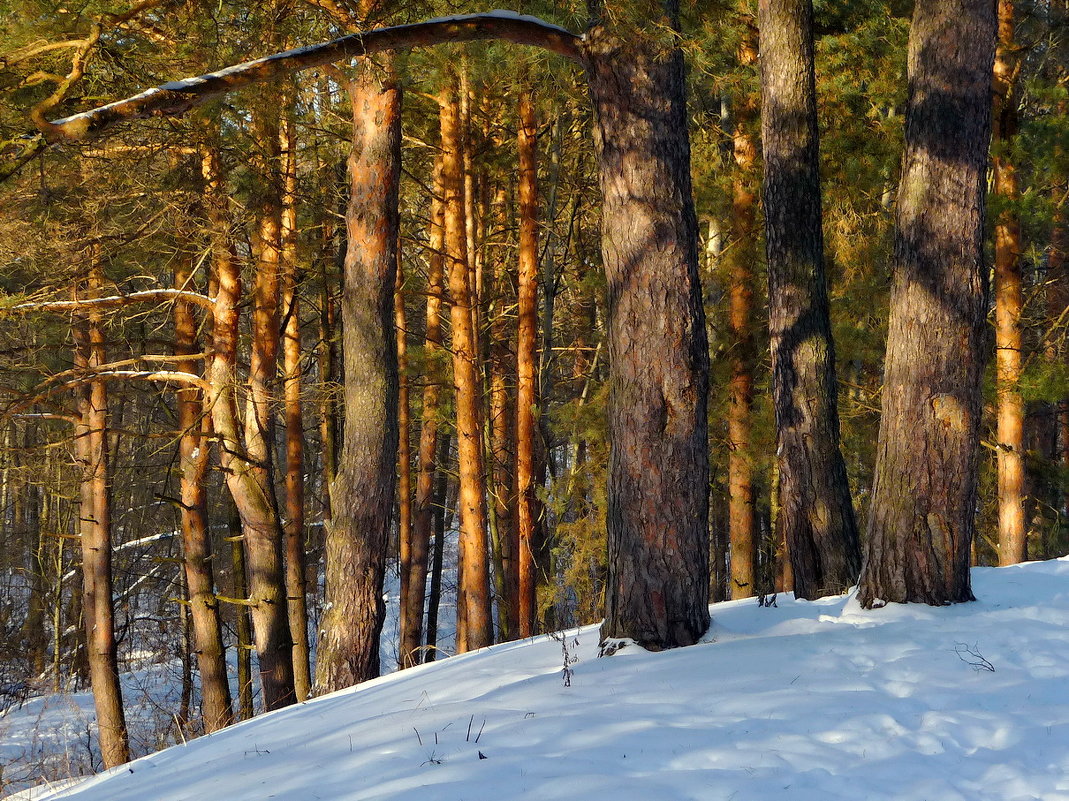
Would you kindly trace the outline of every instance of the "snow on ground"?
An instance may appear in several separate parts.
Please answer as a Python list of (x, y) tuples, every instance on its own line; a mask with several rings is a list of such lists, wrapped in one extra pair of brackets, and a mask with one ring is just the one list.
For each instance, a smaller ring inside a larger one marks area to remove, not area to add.
[[(976, 603), (940, 608), (895, 605), (870, 613), (844, 595), (807, 604), (780, 595), (778, 608), (759, 608), (754, 600), (717, 604), (706, 643), (658, 654), (629, 646), (610, 658), (597, 659), (597, 629), (585, 628), (561, 641), (545, 637), (448, 659), (274, 713), (145, 758), (47, 797), (83, 801), (394, 799), (469, 801), (599, 799), (618, 801), (672, 801), (679, 799), (967, 801), (1069, 801), (1069, 560), (974, 571)], [(562, 669), (565, 653), (576, 658), (568, 687)], [(984, 657), (995, 670), (978, 669), (965, 647)]]

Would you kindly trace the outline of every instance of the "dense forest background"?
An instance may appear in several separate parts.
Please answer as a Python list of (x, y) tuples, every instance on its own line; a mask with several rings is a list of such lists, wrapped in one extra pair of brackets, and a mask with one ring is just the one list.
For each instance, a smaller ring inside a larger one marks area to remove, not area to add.
[[(239, 322), (232, 379), (242, 416), (259, 417), (268, 483), (285, 518), (291, 634), (313, 651), (324, 608), (324, 559), (344, 407), (360, 409), (365, 400), (339, 383), (344, 337), (338, 324), (352, 126), (351, 66), (325, 67), (216, 99), (183, 117), (142, 121), (92, 143), (65, 145), (35, 157), (0, 185), (0, 394), (0, 687), (71, 688), (88, 681), (78, 540), (85, 535), (87, 481), (100, 478), (110, 499), (116, 634), (120, 663), (177, 655), (188, 687), (176, 720), (189, 733), (213, 727), (198, 713), (194, 627), (198, 592), (183, 569), (184, 511), (203, 507), (225, 650), (240, 646), (240, 716), (252, 714), (247, 580), (224, 448), (212, 448), (198, 389), (165, 373), (200, 374), (216, 331), (197, 303), (171, 289), (217, 297), (219, 241), (243, 279), (233, 298)], [(385, 553), (402, 591), (431, 575), (411, 640), (381, 654), (383, 662), (412, 663), (451, 648), (453, 613), (437, 611), (456, 597), (459, 478), (478, 472), (494, 599), (511, 598), (515, 535), (523, 525), (534, 531), (535, 631), (549, 631), (600, 620), (606, 584), (607, 302), (600, 247), (600, 202), (586, 86), (575, 66), (544, 52), (496, 44), (468, 44), (395, 54), (387, 67), (403, 94), (399, 272), (394, 302), (400, 372), (398, 486)], [(680, 45), (686, 55), (691, 152), (711, 374), (708, 403), (711, 596), (716, 601), (790, 589), (777, 529), (775, 450), (762, 218), (759, 47), (755, 2), (684, 2)], [(1069, 553), (1069, 209), (1069, 3), (1022, 0), (1008, 5), (1015, 24), (1001, 43), (992, 158), (1014, 180), (993, 181), (988, 197), (989, 261), (997, 269), (1000, 242), (1015, 236), (1017, 294), (994, 281), (974, 564), (1000, 562), (1000, 435), (1007, 394), (998, 388), (996, 350), (1011, 347), (1021, 358), (1012, 382), (1020, 410), (1025, 553), (1036, 560)], [(873, 482), (887, 326), (893, 222), (902, 150), (910, 2), (816, 2), (814, 20), (826, 263), (838, 373), (842, 447), (862, 532)], [(164, 83), (354, 30), (484, 10), (469, 3), (168, 2), (62, 4), (24, 0), (0, 3), (0, 145), (13, 152), (30, 126), (26, 112), (50, 120)], [(463, 391), (477, 403), (473, 418), (455, 388), (456, 329), (443, 274), (443, 176), (452, 164), (464, 181), (463, 235), (478, 372)], [(535, 2), (518, 9), (576, 31), (587, 23), (581, 4)], [(86, 449), (85, 410), (103, 397), (107, 415), (104, 467)], [(509, 603), (494, 604), (496, 639), (530, 633)], [(275, 304), (279, 337), (272, 352), (259, 327), (265, 297)], [(457, 430), (475, 419), (480, 427), (478, 460), (458, 449)], [(62, 301), (143, 295), (84, 315)], [(995, 338), (996, 323), (1020, 334), (1019, 347)], [(524, 338), (534, 335), (535, 363), (524, 368)], [(188, 492), (201, 469), (204, 503)], [(528, 505), (520, 503), (522, 474), (532, 482)], [(316, 674), (305, 651), (304, 694)], [(106, 382), (85, 378), (102, 367), (112, 374)], [(537, 223), (536, 250), (523, 236)]]

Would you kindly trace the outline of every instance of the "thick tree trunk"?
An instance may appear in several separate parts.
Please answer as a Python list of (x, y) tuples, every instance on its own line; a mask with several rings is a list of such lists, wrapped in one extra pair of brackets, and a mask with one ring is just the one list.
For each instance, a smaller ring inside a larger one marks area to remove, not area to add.
[(466, 230), (460, 108), (453, 79), (449, 78), (451, 85), (439, 96), (443, 161), (444, 217), (444, 243), (448, 274), (456, 415), (457, 419), (460, 525), (460, 557), (458, 565), (457, 652), (464, 652), (491, 645), (494, 637), (490, 595), (489, 555), (486, 531), (485, 486), (480, 409), (481, 384), (476, 362), (478, 355), (473, 324)]
[(1019, 384), (1023, 368), (1021, 316), (1024, 300), (1021, 260), (1021, 230), (1015, 204), (1019, 199), (1018, 178), (1009, 151), (1018, 127), (1017, 99), (1015, 93), (1017, 53), (1014, 38), (1014, 8), (1012, 0), (998, 0), (998, 38), (993, 77), (994, 102), (993, 115), (993, 190), (1002, 200), (1003, 209), (995, 223), (995, 256), (994, 275), (998, 469), (999, 565), (1017, 564), (1027, 558), (1027, 528), (1024, 498), (1025, 490), (1024, 435), (1025, 407)]
[[(109, 459), (107, 435), (108, 395), (105, 380), (96, 380), (89, 383), (79, 398), (80, 421), (76, 429), (77, 456), (82, 470), (80, 521), (82, 565), (82, 611), (86, 635), (86, 653), (97, 718), (100, 749), (105, 768), (111, 768), (126, 762), (130, 759), (128, 736), (119, 681), (114, 623), (112, 572), (111, 493), (109, 482)], [(91, 373), (107, 362), (101, 312), (90, 312), (85, 322), (77, 321), (75, 325), (75, 365)], [(103, 283), (101, 270), (92, 247), (89, 256), (94, 262), (90, 267), (88, 286), (89, 297), (99, 296)]]
[(992, 0), (968, 0), (960, 5), (920, 0), (914, 10), (909, 49), (909, 86), (903, 164), (896, 212), (893, 280), (880, 429), (867, 543), (859, 599), (866, 608), (893, 602), (949, 603), (973, 600), (968, 561), (974, 532), (987, 291), (983, 251), (983, 232), (987, 150), (990, 137), (992, 71), (995, 37), (995, 8)]
[(307, 622), (304, 490), (304, 436), (301, 391), (301, 345), (297, 250), (297, 157), (296, 125), (291, 101), (287, 101), (280, 142), (282, 172), (283, 176), (280, 243), (283, 372), (286, 457), (285, 486), (285, 578), (289, 625), (293, 646), (294, 687), (297, 701), (305, 701), (310, 694), (311, 684)]
[(784, 539), (792, 565), (795, 596), (808, 599), (843, 592), (856, 582), (861, 566), (859, 537), (840, 446), (834, 355), (824, 263), (811, 0), (763, 0), (759, 3), (762, 74), (762, 135), (770, 332), (778, 466), (777, 543)]
[[(601, 629), (602, 642), (629, 637), (650, 650), (693, 644), (708, 628), (708, 449), (706, 410), (708, 357), (697, 262), (697, 233), (691, 189), (683, 58), (673, 41), (653, 40), (653, 31), (616, 30), (598, 25), (587, 34), (588, 77), (595, 114), (595, 141), (603, 197), (602, 254), (608, 283), (611, 386), (609, 418), (610, 456), (606, 617)], [(674, 27), (677, 20), (654, 15)]]
[(436, 455), (438, 444), (440, 377), (437, 370), (442, 353), (441, 314), (443, 287), (443, 268), (444, 214), (441, 159), (440, 155), (435, 162), (430, 217), (424, 359), (431, 372), (424, 379), (416, 488), (407, 593), (403, 595), (400, 654), (402, 668), (421, 662), (420, 651), (428, 565), (428, 550), (434, 519)]
[(326, 605), (319, 634), (315, 692), (320, 695), (379, 676), (379, 638), (385, 612), (382, 595), (389, 527), (393, 509), (398, 436), (397, 419), (398, 386), (393, 311), (399, 227), (398, 210), (401, 133), (401, 91), (392, 78), (383, 85), (369, 66), (349, 86), (354, 122), (352, 151), (349, 159), (350, 197), (346, 213), (347, 241), (342, 307), (345, 408), (344, 434), (337, 478), (331, 490), (332, 522), (326, 541)]
[(540, 506), (537, 494), (537, 428), (536, 411), (538, 403), (537, 341), (538, 337), (538, 235), (537, 124), (531, 92), (524, 88), (519, 101), (518, 153), (519, 159), (519, 226), (517, 300), (516, 478), (517, 492), (518, 563), (517, 568), (519, 637), (530, 637), (537, 633), (537, 597), (538, 567), (536, 555), (540, 547)]
[[(184, 387), (177, 392), (178, 423), (181, 434), (179, 449), (181, 512), (184, 575), (202, 692), (201, 713), (206, 733), (212, 732), (233, 723), (233, 713), (212, 563), (213, 555), (208, 521), (206, 477), (209, 464), (210, 425), (204, 409), (201, 389)], [(198, 352), (196, 315), (192, 304), (178, 300), (174, 306), (176, 370), (196, 374), (199, 370), (196, 359), (191, 357)], [(175, 273), (175, 289), (190, 289), (192, 274), (189, 263), (181, 262)]]

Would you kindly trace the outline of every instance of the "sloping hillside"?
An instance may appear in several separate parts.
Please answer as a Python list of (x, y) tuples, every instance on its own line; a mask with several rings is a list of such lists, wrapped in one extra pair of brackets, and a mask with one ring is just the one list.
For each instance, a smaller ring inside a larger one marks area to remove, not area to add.
[(407, 799), (469, 801), (607, 799), (622, 801), (689, 799), (852, 801), (1069, 799), (1069, 560), (974, 571), (978, 603), (942, 608), (896, 606), (864, 612), (847, 596), (802, 603), (781, 596), (776, 608), (759, 608), (753, 600), (716, 605), (707, 642), (688, 649), (652, 654), (630, 646), (611, 658), (598, 659), (596, 629), (497, 647), (382, 678), (365, 686), (296, 706), (145, 758), (50, 797), (85, 801), (209, 801)]

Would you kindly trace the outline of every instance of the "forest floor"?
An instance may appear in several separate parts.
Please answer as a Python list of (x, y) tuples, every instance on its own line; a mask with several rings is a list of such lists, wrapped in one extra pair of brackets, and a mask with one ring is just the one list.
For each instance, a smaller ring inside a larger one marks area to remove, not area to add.
[(939, 608), (911, 605), (864, 612), (849, 594), (807, 604), (780, 594), (777, 607), (759, 608), (755, 599), (714, 605), (714, 623), (701, 645), (655, 654), (630, 645), (610, 658), (597, 658), (597, 627), (495, 647), (387, 676), (355, 688), (261, 717), (152, 755), (41, 798), (111, 801), (441, 799), (472, 801), (594, 799), (621, 801), (728, 800), (736, 801), (807, 800), (1069, 801), (1069, 559), (974, 571), (975, 603)]

